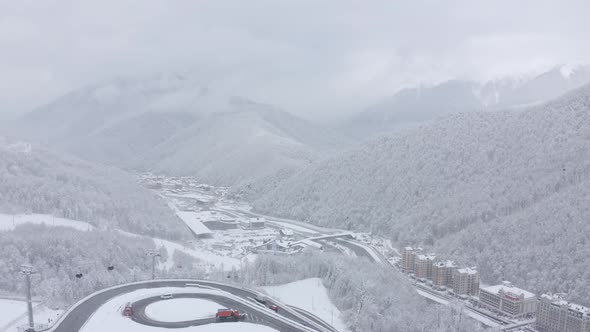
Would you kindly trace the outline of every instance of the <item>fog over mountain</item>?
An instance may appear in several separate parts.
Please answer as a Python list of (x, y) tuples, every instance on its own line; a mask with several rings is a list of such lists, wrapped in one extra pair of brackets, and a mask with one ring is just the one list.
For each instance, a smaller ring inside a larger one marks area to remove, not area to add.
[(571, 90), (590, 82), (590, 66), (561, 65), (541, 74), (530, 77), (525, 76), (501, 78), (482, 83), (474, 81), (456, 80), (447, 81), (435, 86), (423, 86), (405, 89), (360, 113), (353, 116), (344, 124), (343, 128), (352, 135), (361, 138), (414, 126), (418, 124), (446, 114), (473, 111), (515, 109), (519, 109), (553, 99)]
[(148, 170), (162, 173), (197, 176), (212, 184), (228, 185), (271, 175), (278, 170), (288, 171), (298, 169), (317, 159), (319, 155), (334, 150), (342, 141), (336, 133), (320, 127), (271, 106), (257, 103), (243, 98), (221, 95), (201, 85), (197, 81), (176, 75), (137, 80), (119, 80), (108, 84), (77, 90), (23, 116), (15, 126), (14, 133), (38, 141), (45, 142), (62, 150), (92, 161), (140, 171)]
[[(590, 215), (587, 202), (590, 195), (590, 85), (553, 101), (524, 111), (470, 112), (445, 117), (417, 129), (377, 139), (331, 159), (312, 166), (280, 184), (255, 201), (255, 209), (328, 226), (370, 230), (374, 233), (388, 234), (399, 245), (420, 244), (437, 247), (449, 255), (480, 266), (484, 282), (492, 283), (507, 279), (529, 285), (536, 291), (570, 291), (580, 302), (587, 303), (590, 289), (583, 280), (588, 280), (589, 250), (587, 235)], [(562, 259), (577, 262), (578, 268), (558, 262)]]
[(0, 1), (0, 277), (0, 332), (44, 331), (61, 332), (147, 331), (292, 332), (590, 332), (590, 25), (588, 0), (397, 1), (303, 0), (202, 0)]

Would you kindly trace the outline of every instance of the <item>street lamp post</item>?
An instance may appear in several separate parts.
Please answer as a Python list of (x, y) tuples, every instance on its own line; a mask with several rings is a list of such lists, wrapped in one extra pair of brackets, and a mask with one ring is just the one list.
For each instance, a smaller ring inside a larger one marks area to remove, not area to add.
[(31, 265), (23, 264), (21, 267), (20, 273), (25, 276), (26, 284), (27, 307), (28, 309), (28, 319), (29, 327), (27, 331), (34, 331), (33, 307), (32, 305), (31, 284), (31, 275), (36, 273)]
[(158, 251), (159, 250), (150, 250), (148, 253), (148, 257), (149, 255), (152, 259), (152, 278), (150, 279), (154, 280), (155, 278), (155, 265), (156, 257), (160, 257), (161, 256)]

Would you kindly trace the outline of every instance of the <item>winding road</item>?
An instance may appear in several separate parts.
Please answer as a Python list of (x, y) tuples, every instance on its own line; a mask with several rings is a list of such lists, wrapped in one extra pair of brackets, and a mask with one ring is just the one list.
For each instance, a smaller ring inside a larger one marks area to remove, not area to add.
[[(303, 314), (301, 309), (295, 310), (288, 306), (275, 300), (268, 298), (267, 305), (277, 304), (280, 308), (278, 314), (252, 299), (257, 295), (256, 291), (238, 286), (203, 280), (184, 280), (162, 280), (148, 281), (122, 285), (100, 291), (93, 294), (80, 301), (67, 311), (57, 323), (47, 331), (58, 332), (75, 332), (80, 330), (95, 311), (108, 301), (114, 297), (140, 289), (145, 289), (169, 287), (187, 288), (187, 293), (174, 294), (175, 298), (186, 297), (208, 299), (225, 306), (247, 312), (250, 323), (262, 324), (276, 329), (282, 332), (311, 332), (315, 331), (326, 332), (337, 332), (335, 329), (320, 319), (307, 312)], [(210, 320), (198, 320), (185, 322), (169, 323), (155, 321), (145, 316), (145, 307), (151, 303), (159, 301), (160, 297), (151, 297), (135, 302), (134, 309), (137, 313), (133, 318), (136, 322), (147, 325), (171, 328), (176, 328), (214, 323)], [(228, 297), (221, 294), (200, 294), (193, 291), (199, 287), (217, 290), (228, 293)], [(188, 291), (189, 287), (192, 292)]]

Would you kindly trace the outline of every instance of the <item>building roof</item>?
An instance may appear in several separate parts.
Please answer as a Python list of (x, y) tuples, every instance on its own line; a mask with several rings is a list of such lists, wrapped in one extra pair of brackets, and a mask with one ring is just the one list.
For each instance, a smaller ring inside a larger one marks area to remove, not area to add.
[(420, 260), (434, 260), (436, 259), (436, 255), (433, 253), (429, 253), (431, 254), (422, 254), (417, 256), (417, 259)]
[(454, 261), (450, 260), (446, 260), (448, 261), (441, 261), (434, 263), (434, 265), (440, 268), (444, 268), (445, 267), (449, 268), (453, 268), (457, 267), (457, 265)]
[(532, 298), (536, 298), (536, 295), (532, 293), (514, 286), (508, 282), (504, 282), (503, 284), (485, 287), (480, 289), (489, 293), (497, 294), (501, 291), (507, 294), (512, 295), (519, 297), (523, 295), (525, 299)]
[(465, 274), (476, 274), (478, 273), (476, 267), (467, 267), (456, 270), (460, 273)]
[(578, 313), (586, 317), (590, 317), (590, 308), (582, 306), (577, 304), (571, 303), (566, 300), (561, 296), (557, 294), (542, 294), (540, 297), (549, 300), (553, 304), (559, 306), (566, 306), (568, 309)]

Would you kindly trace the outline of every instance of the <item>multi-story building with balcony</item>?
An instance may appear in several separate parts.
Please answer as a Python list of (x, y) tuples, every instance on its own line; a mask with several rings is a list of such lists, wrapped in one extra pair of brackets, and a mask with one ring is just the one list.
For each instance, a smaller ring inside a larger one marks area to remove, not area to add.
[(432, 281), (434, 286), (439, 287), (453, 287), (453, 276), (458, 267), (456, 263), (452, 261), (448, 260), (446, 261), (440, 261), (433, 264), (432, 271)]
[(477, 296), (479, 292), (480, 282), (480, 277), (479, 273), (475, 267), (468, 267), (466, 268), (456, 269), (453, 274), (452, 282), (453, 292), (458, 295)]
[(537, 316), (535, 326), (539, 332), (590, 332), (590, 308), (568, 302), (563, 295), (551, 294), (544, 294), (538, 299)]
[(436, 258), (436, 255), (431, 253), (432, 254), (419, 254), (415, 256), (414, 269), (414, 274), (417, 279), (432, 279), (433, 264)]

